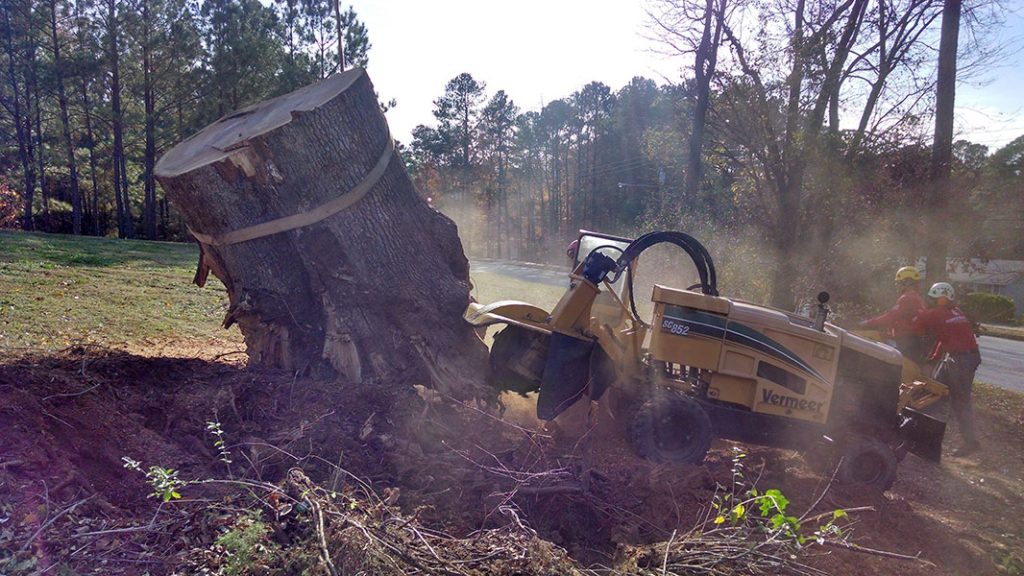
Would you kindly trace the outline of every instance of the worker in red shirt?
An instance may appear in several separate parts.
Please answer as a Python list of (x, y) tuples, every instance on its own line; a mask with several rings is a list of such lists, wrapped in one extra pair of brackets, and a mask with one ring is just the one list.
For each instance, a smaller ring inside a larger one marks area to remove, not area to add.
[(912, 323), (915, 316), (925, 309), (925, 304), (919, 292), (921, 273), (914, 266), (904, 266), (897, 271), (895, 278), (895, 284), (900, 294), (894, 306), (884, 313), (861, 323), (861, 327), (866, 328), (882, 329), (888, 332), (889, 343), (897, 348), (907, 357), (918, 362), (922, 359), (926, 351), (922, 345), (920, 335), (913, 330)]
[(569, 243), (566, 250), (566, 254), (571, 264), (575, 264), (576, 258), (578, 253), (579, 245), (579, 239), (576, 239)]
[(978, 345), (970, 321), (954, 303), (954, 289), (949, 283), (940, 282), (933, 285), (927, 294), (930, 307), (923, 311), (913, 320), (912, 329), (935, 334), (936, 342), (930, 358), (941, 362), (935, 372), (935, 378), (949, 387), (952, 410), (957, 419), (965, 443), (953, 455), (962, 456), (975, 452), (980, 448), (975, 427), (971, 397), (975, 372), (981, 361)]

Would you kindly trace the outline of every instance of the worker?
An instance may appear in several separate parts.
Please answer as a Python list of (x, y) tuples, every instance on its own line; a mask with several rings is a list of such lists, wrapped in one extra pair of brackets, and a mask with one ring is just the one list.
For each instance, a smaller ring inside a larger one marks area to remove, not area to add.
[(579, 245), (579, 241), (580, 240), (576, 239), (569, 243), (566, 250), (566, 254), (569, 259), (571, 263), (575, 263), (578, 251)]
[(949, 387), (952, 412), (958, 421), (964, 444), (953, 454), (957, 456), (964, 456), (977, 451), (980, 447), (976, 432), (971, 397), (975, 372), (981, 361), (978, 345), (969, 319), (955, 304), (953, 286), (944, 282), (934, 283), (927, 293), (929, 307), (916, 316), (912, 323), (912, 329), (933, 334), (937, 341), (929, 359), (940, 361), (934, 378)]
[(915, 333), (912, 328), (912, 321), (925, 307), (924, 302), (919, 292), (921, 275), (917, 268), (910, 266), (903, 266), (895, 274), (895, 284), (899, 294), (894, 306), (884, 313), (861, 323), (861, 327), (887, 330), (888, 342), (909, 358), (915, 361), (923, 359), (925, 352), (920, 335)]

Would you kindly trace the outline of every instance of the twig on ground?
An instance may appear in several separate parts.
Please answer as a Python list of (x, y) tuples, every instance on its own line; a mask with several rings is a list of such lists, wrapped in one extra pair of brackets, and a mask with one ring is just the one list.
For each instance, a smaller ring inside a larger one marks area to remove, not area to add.
[(584, 490), (582, 486), (574, 483), (575, 484), (567, 484), (532, 487), (520, 487), (515, 490), (515, 494), (524, 495), (539, 496), (557, 494), (582, 494)]
[(814, 502), (804, 513), (799, 519), (800, 523), (804, 522), (805, 518), (818, 506), (828, 493), (837, 475), (839, 470), (843, 463), (843, 458), (840, 458), (839, 462), (837, 463), (829, 480), (819, 496)]
[(46, 411), (47, 410), (40, 409), (40, 412), (44, 415), (51, 418), (68, 427), (74, 429), (75, 427), (66, 421)]
[(316, 528), (321, 557), (328, 571), (331, 576), (338, 576), (338, 572), (331, 557), (327, 544), (323, 514), (323, 512), (318, 502), (312, 498), (306, 498), (306, 502), (311, 506), (316, 518)]
[(19, 553), (23, 552), (28, 549), (31, 545), (42, 533), (45, 530), (57, 520), (69, 513), (79, 506), (95, 497), (95, 493), (70, 505), (59, 512), (48, 520), (35, 531), (30, 537), (19, 549)]
[(673, 530), (672, 534), (666, 544), (665, 553), (663, 559), (662, 568), (662, 572), (663, 576), (667, 574), (667, 567), (668, 559), (671, 548), (672, 543), (675, 538), (677, 531)]
[[(819, 519), (832, 516), (836, 513), (833, 511), (821, 513), (807, 518), (806, 519), (802, 518), (800, 520), (801, 523), (808, 522), (812, 522)], [(861, 507), (845, 508), (841, 510), (848, 513), (852, 512), (871, 511), (877, 510), (872, 506), (859, 506)]]
[(52, 398), (68, 398), (80, 396), (85, 394), (100, 386), (101, 382), (97, 382), (97, 383), (81, 391), (73, 393), (61, 393), (49, 395), (42, 398), (41, 400), (44, 401), (48, 400)]
[(920, 554), (914, 555), (906, 555), (888, 551), (869, 548), (852, 543), (842, 542), (837, 542), (829, 541), (824, 544), (834, 547), (862, 553), (884, 557), (918, 562), (926, 565), (930, 567), (936, 567), (935, 564), (920, 557)]
[(226, 357), (239, 354), (243, 354), (247, 353), (247, 350), (234, 350), (236, 351), (231, 351), (218, 354), (213, 357), (211, 361), (216, 361)]
[(110, 529), (73, 534), (69, 537), (76, 539), (97, 536), (138, 532), (154, 531), (173, 524), (174, 520), (169, 520), (159, 523), (152, 523), (140, 526)]

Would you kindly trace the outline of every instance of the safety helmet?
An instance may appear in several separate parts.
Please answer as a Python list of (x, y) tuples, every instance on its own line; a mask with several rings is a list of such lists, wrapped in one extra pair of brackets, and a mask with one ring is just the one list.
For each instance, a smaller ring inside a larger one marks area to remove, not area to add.
[(907, 280), (914, 281), (921, 281), (921, 275), (918, 269), (913, 266), (904, 266), (897, 271), (895, 277), (895, 283), (900, 283)]
[(927, 294), (931, 298), (937, 299), (943, 297), (949, 300), (953, 300), (955, 293), (953, 288), (949, 283), (943, 282), (939, 282), (932, 285)]
[(569, 243), (566, 250), (566, 254), (568, 258), (574, 260), (576, 259), (579, 246), (579, 238)]

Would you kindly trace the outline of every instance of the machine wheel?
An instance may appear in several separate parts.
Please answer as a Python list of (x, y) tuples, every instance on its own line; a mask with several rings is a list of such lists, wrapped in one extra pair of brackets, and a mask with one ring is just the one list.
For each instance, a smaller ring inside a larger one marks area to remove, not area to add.
[(849, 439), (842, 451), (843, 459), (836, 477), (839, 482), (847, 485), (862, 486), (884, 491), (889, 489), (895, 481), (898, 462), (897, 457), (892, 448), (886, 443), (876, 438), (861, 436), (854, 436)]
[(698, 464), (702, 462), (709, 448), (713, 433), (710, 419), (704, 410), (696, 400), (675, 392), (666, 391), (645, 402), (638, 408), (632, 419), (629, 429), (630, 439), (636, 452), (643, 457), (662, 462), (675, 462)]
[(543, 355), (539, 356), (541, 364), (530, 368), (540, 368), (532, 378), (510, 368), (517, 363), (521, 364), (523, 359), (529, 352), (536, 339), (545, 336), (515, 325), (508, 325), (496, 334), (490, 351), (489, 362), (494, 385), (500, 389), (514, 392), (524, 395), (539, 390), (541, 373), (543, 369)]

